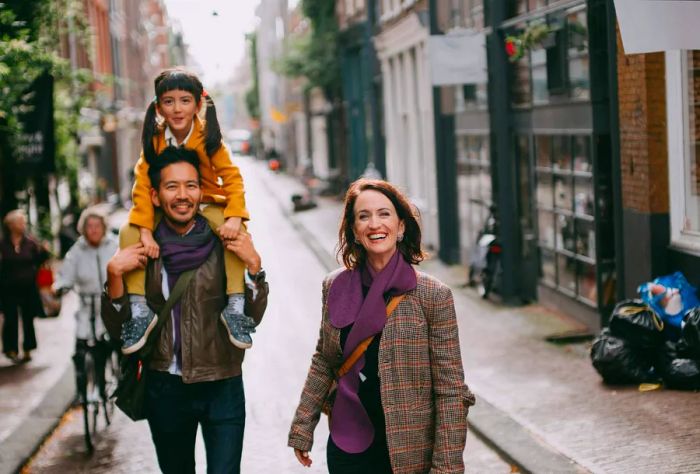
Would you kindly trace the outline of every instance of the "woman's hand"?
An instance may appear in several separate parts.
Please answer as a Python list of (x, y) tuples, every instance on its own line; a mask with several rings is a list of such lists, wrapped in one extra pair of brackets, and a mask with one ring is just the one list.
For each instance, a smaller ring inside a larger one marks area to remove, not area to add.
[(224, 224), (217, 229), (221, 239), (226, 240), (230, 240), (234, 239), (239, 235), (241, 227), (242, 221), (241, 217), (230, 217), (226, 219)]
[(300, 463), (301, 464), (306, 467), (310, 467), (312, 463), (312, 461), (309, 455), (309, 451), (302, 451), (298, 449), (294, 448), (294, 452), (297, 459)]
[(159, 246), (154, 239), (153, 235), (151, 230), (143, 227), (139, 227), (140, 236), (140, 240), (145, 250), (145, 254), (149, 257), (154, 259), (158, 258), (159, 254)]

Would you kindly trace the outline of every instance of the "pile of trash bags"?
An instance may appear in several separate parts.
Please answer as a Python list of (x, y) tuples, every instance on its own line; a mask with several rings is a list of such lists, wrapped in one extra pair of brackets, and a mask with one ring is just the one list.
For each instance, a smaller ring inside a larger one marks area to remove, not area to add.
[(666, 388), (686, 390), (700, 390), (700, 303), (695, 288), (678, 272), (641, 285), (638, 290), (641, 299), (626, 300), (617, 304), (611, 316), (609, 324), (594, 341), (590, 353), (593, 365), (606, 384), (617, 385), (647, 383), (663, 383)]

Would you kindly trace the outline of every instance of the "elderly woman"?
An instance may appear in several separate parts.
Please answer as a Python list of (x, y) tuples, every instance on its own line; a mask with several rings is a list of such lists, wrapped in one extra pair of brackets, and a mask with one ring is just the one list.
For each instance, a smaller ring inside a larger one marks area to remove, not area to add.
[(94, 208), (87, 208), (80, 216), (77, 227), (81, 235), (74, 245), (67, 252), (54, 287), (59, 295), (72, 288), (79, 296), (79, 305), (75, 313), (76, 323), (75, 329), (76, 341), (74, 360), (79, 387), (83, 386), (83, 363), (88, 344), (92, 341), (107, 347), (105, 339), (106, 331), (100, 315), (101, 303), (101, 294), (106, 278), (106, 264), (118, 249), (118, 242), (107, 231), (105, 216)]
[[(47, 249), (26, 233), (27, 220), (23, 211), (15, 210), (8, 213), (3, 220), (6, 232), (5, 237), (0, 243), (0, 300), (2, 300), (5, 319), (2, 330), (3, 351), (8, 358), (14, 362), (27, 361), (31, 360), (31, 351), (37, 347), (33, 318), (43, 312), (40, 298), (36, 284), (36, 274), (39, 266), (47, 260), (50, 255)], [(21, 315), (23, 330), (23, 346), (24, 354), (21, 360), (18, 356), (18, 311)]]
[(326, 447), (329, 473), (381, 473), (464, 472), (463, 454), (466, 438), (468, 409), (475, 400), (465, 384), (452, 293), (445, 284), (411, 267), (424, 259), (419, 224), (406, 197), (386, 181), (361, 179), (352, 184), (346, 195), (344, 213), (340, 228), (338, 251), (346, 268), (332, 273), (324, 280), (322, 295), (323, 308), (319, 340), (289, 435), (289, 444), (301, 464), (309, 466), (314, 430), (324, 406), (330, 405), (330, 436)]

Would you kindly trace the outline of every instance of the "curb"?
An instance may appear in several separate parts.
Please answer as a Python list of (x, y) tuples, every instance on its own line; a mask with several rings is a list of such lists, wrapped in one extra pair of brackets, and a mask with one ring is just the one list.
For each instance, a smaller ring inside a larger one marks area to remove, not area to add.
[[(498, 409), (474, 392), (477, 400), (476, 405), (470, 409), (469, 420), (470, 431), (498, 453), (503, 459), (517, 467), (521, 473), (544, 473), (548, 472), (565, 473), (580, 473), (589, 471), (544, 442), (506, 413)], [(303, 236), (303, 240), (322, 266), (329, 272), (336, 269), (339, 265), (336, 260), (294, 214), (267, 180), (263, 180), (264, 185), (277, 202), (283, 214), (295, 229)]]
[(0, 473), (7, 474), (20, 472), (22, 468), (56, 427), (65, 413), (72, 403), (75, 397), (74, 367), (70, 362), (56, 383), (47, 391), (39, 404), (31, 411), (18, 428), (7, 437), (0, 445)]

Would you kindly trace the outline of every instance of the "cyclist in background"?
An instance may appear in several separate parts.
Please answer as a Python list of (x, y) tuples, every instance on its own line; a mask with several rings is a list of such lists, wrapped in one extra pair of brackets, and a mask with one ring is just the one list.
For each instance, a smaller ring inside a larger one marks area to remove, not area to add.
[(81, 235), (67, 253), (54, 286), (56, 293), (60, 295), (71, 289), (79, 295), (79, 305), (75, 314), (76, 322), (75, 332), (76, 336), (76, 345), (73, 360), (75, 365), (78, 387), (83, 387), (85, 383), (84, 358), (88, 347), (97, 346), (104, 346), (104, 350), (96, 351), (106, 356), (111, 350), (110, 344), (106, 339), (106, 331), (100, 316), (100, 297), (106, 277), (106, 264), (118, 248), (117, 239), (106, 233), (107, 225), (105, 216), (94, 208), (87, 208), (82, 213), (78, 222), (78, 230)]

